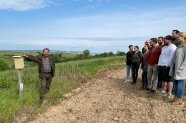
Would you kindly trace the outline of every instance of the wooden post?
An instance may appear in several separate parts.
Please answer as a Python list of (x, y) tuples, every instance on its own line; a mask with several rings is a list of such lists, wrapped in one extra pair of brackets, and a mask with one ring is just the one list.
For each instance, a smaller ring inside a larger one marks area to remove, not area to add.
[(15, 64), (15, 69), (19, 70), (18, 71), (18, 75), (19, 89), (19, 97), (23, 96), (22, 95), (23, 89), (22, 74), (22, 70), (24, 67), (24, 62), (23, 57), (19, 56), (13, 56)]
[(19, 96), (21, 97), (22, 96), (23, 88), (22, 75), (22, 70), (20, 69), (18, 69), (18, 75), (19, 89)]

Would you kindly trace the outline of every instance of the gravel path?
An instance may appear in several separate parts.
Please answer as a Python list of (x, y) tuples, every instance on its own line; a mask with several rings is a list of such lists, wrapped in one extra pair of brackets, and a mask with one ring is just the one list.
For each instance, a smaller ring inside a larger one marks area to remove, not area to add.
[[(113, 123), (117, 122), (124, 123), (166, 123), (164, 122), (173, 123), (186, 123), (186, 105), (179, 106), (175, 106), (168, 102), (160, 96), (156, 95), (155, 96), (144, 91), (140, 91), (138, 88), (140, 87), (140, 81), (134, 86), (128, 82), (124, 82), (124, 75), (125, 75), (123, 70), (116, 70), (114, 71), (106, 72), (101, 74), (96, 78), (91, 80), (86, 84), (80, 88), (75, 90), (76, 94), (63, 101), (59, 105), (49, 108), (44, 114), (40, 114), (36, 120), (30, 122), (33, 123), (92, 123)], [(73, 95), (71, 94), (67, 94), (66, 96)]]

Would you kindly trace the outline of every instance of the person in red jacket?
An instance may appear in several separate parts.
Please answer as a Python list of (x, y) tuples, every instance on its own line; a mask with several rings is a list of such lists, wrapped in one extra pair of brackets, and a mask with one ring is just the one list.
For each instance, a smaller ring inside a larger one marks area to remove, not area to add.
[(150, 45), (152, 46), (149, 51), (148, 67), (147, 73), (148, 83), (148, 89), (146, 90), (150, 90), (148, 91), (154, 93), (156, 90), (158, 82), (158, 67), (159, 55), (160, 57), (162, 47), (157, 44), (157, 38), (151, 38)]

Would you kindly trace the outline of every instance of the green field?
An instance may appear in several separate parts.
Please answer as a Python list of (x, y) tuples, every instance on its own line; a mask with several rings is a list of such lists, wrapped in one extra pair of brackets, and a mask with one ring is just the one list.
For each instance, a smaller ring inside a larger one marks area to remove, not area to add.
[[(38, 90), (39, 80), (37, 71), (37, 67), (26, 67), (23, 71), (24, 76), (23, 77), (24, 89), (22, 98), (19, 98), (19, 93), (17, 75), (17, 71), (15, 70), (9, 70), (2, 72), (0, 72), (0, 96), (1, 94), (0, 101), (0, 122), (4, 122), (6, 123), (14, 121), (17, 117), (25, 116), (31, 119), (37, 114), (44, 111), (48, 106), (54, 105), (58, 103), (62, 100), (65, 99), (63, 95), (68, 92), (69, 92), (84, 83), (91, 79), (96, 73), (112, 69), (117, 69), (123, 67), (124, 67), (124, 61), (125, 57), (121, 55), (121, 57), (118, 56), (116, 57), (101, 58), (86, 60), (73, 61), (69, 62), (56, 64), (56, 73), (49, 92), (46, 96), (45, 99), (45, 103), (46, 104), (41, 107), (40, 107)], [(12, 62), (12, 60), (8, 62)]]
[[(14, 69), (14, 59), (11, 57), (13, 56), (27, 54), (33, 55), (35, 56), (40, 54), (38, 53), (28, 53), (24, 52), (26, 53), (20, 52), (0, 52), (0, 71), (2, 71), (5, 69), (1, 70), (1, 64), (2, 62), (8, 65), (7, 69), (5, 70), (10, 70)], [(77, 54), (63, 53), (58, 52), (60, 53), (53, 53), (56, 54), (62, 54), (61, 59), (63, 59), (74, 58), (76, 55)], [(25, 61), (25, 67), (31, 67), (36, 66), (36, 63), (30, 62)]]

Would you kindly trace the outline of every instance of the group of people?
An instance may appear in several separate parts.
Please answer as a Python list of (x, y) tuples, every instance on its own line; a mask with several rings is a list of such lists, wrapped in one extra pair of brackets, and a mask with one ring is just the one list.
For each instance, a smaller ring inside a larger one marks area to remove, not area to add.
[(182, 104), (183, 102), (184, 91), (185, 87), (186, 71), (186, 32), (181, 32), (177, 30), (173, 30), (172, 35), (168, 35), (164, 37), (152, 38), (151, 39), (146, 41), (142, 50), (143, 51), (140, 51), (138, 46), (129, 45), (129, 51), (127, 52), (126, 59), (126, 71), (127, 69), (126, 76), (126, 81), (131, 81), (131, 84), (135, 85), (137, 81), (139, 68), (141, 67), (142, 71), (142, 89), (147, 90), (147, 92), (152, 93), (156, 93), (158, 88), (162, 89), (161, 90), (159, 94), (166, 97), (174, 104)]
[[(174, 104), (182, 104), (183, 100), (182, 99), (184, 95), (185, 84), (186, 74), (186, 32), (180, 32), (177, 30), (173, 30), (172, 35), (168, 35), (164, 37), (152, 38), (146, 41), (141, 52), (138, 46), (129, 45), (129, 51), (126, 56), (126, 71), (127, 69), (126, 81), (131, 81), (131, 84), (135, 85), (137, 81), (138, 77), (138, 71), (141, 66), (142, 72), (142, 89), (146, 90), (150, 93), (156, 93), (157, 88), (161, 88), (160, 95), (165, 96)], [(50, 51), (48, 48), (44, 48), (42, 53), (38, 56), (24, 55), (25, 60), (37, 62), (38, 64), (38, 69), (40, 81), (40, 99), (43, 99), (45, 94), (49, 91), (50, 85), (55, 72), (55, 65), (53, 60), (51, 56), (49, 55)]]

